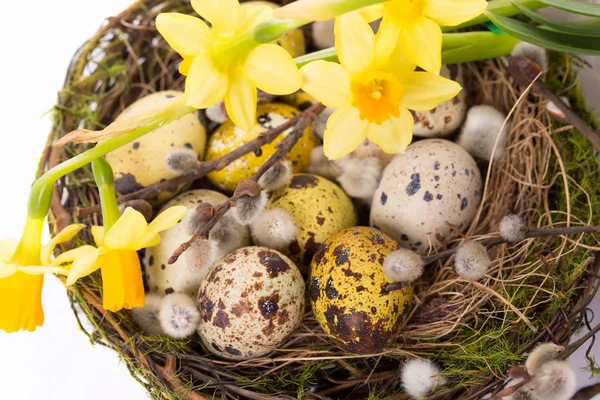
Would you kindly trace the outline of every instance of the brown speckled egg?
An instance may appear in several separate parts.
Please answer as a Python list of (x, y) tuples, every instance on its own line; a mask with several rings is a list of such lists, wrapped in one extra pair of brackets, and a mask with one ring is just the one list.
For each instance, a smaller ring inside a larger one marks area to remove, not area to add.
[[(450, 135), (458, 129), (465, 117), (467, 108), (466, 103), (467, 90), (463, 88), (458, 95), (451, 99), (441, 103), (435, 108), (429, 111), (418, 111), (414, 112), (414, 117), (415, 121), (413, 133), (415, 136), (426, 137), (445, 137)], [(440, 75), (444, 77), (456, 81), (463, 87), (464, 83), (462, 67), (459, 65), (443, 65)]]
[[(206, 131), (199, 119), (199, 114), (194, 112), (186, 115), (177, 120), (158, 128), (134, 141), (107, 154), (106, 158), (113, 170), (115, 180), (114, 182), (116, 191), (121, 194), (127, 194), (155, 184), (163, 180), (175, 178), (176, 174), (168, 170), (164, 161), (166, 154), (173, 149), (187, 148), (192, 150), (202, 159), (206, 145)], [(124, 110), (117, 119), (136, 113), (155, 106), (184, 93), (177, 91), (161, 91), (141, 98)], [(187, 185), (182, 185), (175, 191), (163, 191), (155, 198), (149, 201), (155, 205), (160, 204), (168, 200), (184, 189)]]
[(324, 331), (331, 337), (340, 342), (342, 347), (354, 353), (367, 354), (380, 352), (398, 328), (411, 300), (413, 292), (411, 285), (391, 292), (384, 289), (390, 282), (383, 271), (383, 262), (385, 257), (397, 248), (397, 243), (388, 236), (373, 228), (367, 227), (353, 227), (337, 233), (325, 241), (316, 254), (311, 265), (309, 280), (309, 294), (314, 314)]
[(280, 346), (301, 323), (304, 309), (305, 290), (302, 276), (291, 260), (274, 250), (264, 247), (244, 247), (227, 255), (215, 264), (201, 285), (198, 300), (201, 316), (198, 332), (203, 343), (208, 350), (221, 357), (234, 360), (242, 360), (263, 356)]
[[(297, 115), (300, 111), (294, 107), (280, 103), (266, 103), (257, 105), (257, 124), (248, 132), (244, 132), (229, 121), (222, 124), (213, 134), (210, 138), (206, 155), (206, 161), (215, 160), (249, 142), (268, 130), (278, 126)], [(282, 140), (292, 130), (292, 127), (284, 132), (272, 142), (234, 161), (221, 170), (212, 172), (208, 176), (211, 182), (221, 189), (232, 193), (240, 181), (251, 177), (276, 150), (276, 144)], [(310, 160), (310, 153), (315, 145), (315, 140), (311, 134), (310, 126), (285, 158), (292, 163), (292, 171), (298, 173), (306, 171)]]
[(382, 178), (373, 198), (370, 216), (370, 224), (386, 233), (399, 242), (400, 246), (425, 254), (429, 252), (431, 247), (437, 248), (446, 240), (456, 235), (451, 226), (461, 231), (466, 230), (474, 217), (481, 199), (482, 183), (480, 172), (474, 159), (459, 145), (443, 139), (428, 139), (411, 144), (404, 154), (396, 155), (383, 172)]
[(322, 177), (311, 174), (297, 174), (292, 176), (288, 185), (272, 193), (266, 208), (281, 208), (288, 212), (296, 224), (297, 228), (296, 238), (283, 252), (288, 256), (299, 266), (308, 266), (318, 248), (327, 238), (343, 229), (357, 225), (357, 219), (356, 212), (350, 198), (338, 185)]
[[(174, 264), (168, 264), (168, 260), (180, 244), (188, 240), (194, 232), (189, 231), (188, 220), (186, 217), (167, 230), (160, 233), (161, 239), (160, 244), (154, 247), (146, 248), (144, 262), (148, 284), (150, 291), (158, 293), (162, 295), (177, 292), (185, 293), (195, 298), (200, 284), (210, 269), (210, 264), (200, 270), (190, 267), (185, 253)], [(228, 199), (225, 195), (211, 190), (199, 189), (186, 192), (174, 198), (164, 205), (165, 209), (172, 206), (183, 205), (194, 210), (200, 202), (207, 202), (215, 206), (222, 203)], [(236, 225), (242, 239), (240, 243), (229, 242), (223, 245), (232, 244), (239, 247), (249, 245), (250, 239), (248, 228), (231, 221)], [(234, 251), (236, 247), (223, 246), (220, 250), (222, 255)], [(219, 224), (211, 232), (209, 237), (213, 240), (217, 232)]]

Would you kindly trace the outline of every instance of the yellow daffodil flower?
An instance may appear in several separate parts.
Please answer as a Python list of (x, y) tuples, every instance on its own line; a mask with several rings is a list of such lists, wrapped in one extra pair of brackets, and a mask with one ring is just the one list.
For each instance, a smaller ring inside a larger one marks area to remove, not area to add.
[(71, 251), (69, 257), (73, 262), (66, 282), (67, 286), (74, 284), (77, 280), (101, 268), (103, 284), (103, 305), (104, 309), (115, 312), (123, 308), (131, 309), (144, 306), (144, 292), (141, 265), (136, 252), (141, 249), (158, 245), (160, 241), (159, 232), (164, 231), (174, 225), (188, 212), (186, 206), (174, 206), (164, 211), (148, 224), (141, 213), (129, 207), (125, 211), (113, 226), (105, 233), (103, 227), (97, 226), (92, 227), (92, 234), (97, 247), (89, 245), (80, 247)]
[(0, 241), (0, 329), (9, 333), (21, 330), (33, 331), (43, 324), (44, 316), (41, 299), (43, 280), (43, 274), (50, 273), (65, 275), (69, 273), (68, 266), (60, 266), (67, 261), (71, 251), (66, 252), (51, 261), (51, 256), (55, 246), (71, 239), (85, 226), (81, 224), (73, 224), (64, 229), (52, 239), (50, 243), (35, 254), (28, 252), (21, 254), (17, 253), (18, 242), (11, 239)]
[(256, 25), (272, 17), (273, 10), (268, 6), (260, 5), (248, 5), (240, 6), (238, 0), (191, 0), (192, 7), (201, 16), (210, 22), (212, 29), (199, 18), (177, 13), (167, 13), (159, 14), (156, 19), (157, 29), (173, 49), (184, 57), (179, 71), (187, 76), (185, 93), (188, 105), (197, 108), (206, 108), (224, 100), (228, 114), (232, 120), (241, 130), (248, 131), (254, 125), (257, 99), (257, 87), (270, 94), (281, 95), (292, 93), (299, 89), (301, 82), (300, 74), (290, 54), (282, 48), (274, 44), (260, 44), (253, 40), (253, 32)]
[(328, 120), (324, 136), (324, 152), (329, 159), (338, 159), (354, 150), (367, 138), (379, 146), (384, 152), (392, 154), (402, 153), (411, 142), (414, 120), (409, 110), (430, 110), (442, 102), (455, 96), (462, 89), (458, 83), (428, 72), (414, 72), (415, 67), (404, 55), (400, 46), (387, 40), (390, 36), (375, 36), (366, 21), (356, 11), (337, 18), (335, 24), (335, 43), (340, 63), (316, 61), (303, 66), (300, 71), (304, 80), (303, 89), (325, 105), (337, 109)]

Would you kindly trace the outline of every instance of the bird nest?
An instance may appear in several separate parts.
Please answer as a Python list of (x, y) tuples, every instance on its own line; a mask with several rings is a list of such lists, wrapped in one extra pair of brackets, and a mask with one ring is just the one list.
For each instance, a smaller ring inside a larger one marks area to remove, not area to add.
[[(501, 390), (508, 368), (520, 363), (528, 351), (539, 342), (553, 341), (566, 346), (573, 332), (587, 322), (586, 306), (597, 290), (600, 262), (595, 256), (600, 247), (594, 235), (579, 234), (527, 239), (514, 245), (500, 244), (491, 250), (493, 265), (484, 279), (476, 282), (459, 279), (452, 267), (450, 256), (431, 264), (424, 277), (414, 285), (414, 303), (400, 331), (380, 354), (349, 355), (324, 334), (308, 306), (301, 327), (276, 351), (267, 356), (241, 362), (225, 361), (206, 352), (197, 337), (184, 341), (143, 334), (135, 326), (127, 309), (115, 314), (102, 309), (100, 273), (89, 275), (67, 291), (79, 319), (83, 314), (92, 324), (79, 324), (92, 342), (106, 345), (119, 353), (132, 373), (154, 399), (196, 399), (216, 397), (260, 399), (273, 398), (405, 398), (399, 380), (400, 369), (407, 356), (428, 357), (442, 366), (447, 383), (427, 399), (476, 399)], [(593, 147), (572, 126), (557, 122), (546, 109), (546, 99), (514, 84), (504, 58), (464, 64), (464, 79), (470, 105), (489, 104), (511, 116), (506, 152), (499, 160), (480, 165), (485, 181), (483, 200), (465, 237), (479, 241), (496, 235), (501, 217), (518, 212), (534, 228), (557, 228), (600, 224), (600, 185), (600, 172)], [(76, 128), (100, 129), (108, 124), (126, 107), (139, 98), (159, 90), (183, 89), (184, 79), (177, 71), (180, 60), (155, 30), (154, 21), (158, 13), (170, 11), (192, 13), (188, 2), (177, 0), (143, 0), (107, 21), (99, 31), (78, 50), (70, 66), (55, 109), (54, 123), (39, 173), (89, 148), (85, 145), (52, 146), (53, 142)], [(55, 233), (71, 222), (101, 224), (98, 195), (89, 165), (63, 178), (56, 184), (50, 218), (51, 230)], [(567, 96), (576, 112), (590, 124), (594, 123), (585, 108), (574, 70), (578, 60), (562, 54), (551, 54), (550, 70), (545, 80), (559, 96)], [(87, 229), (76, 240), (92, 243)], [(583, 343), (577, 342), (567, 347), (566, 356)], [(455, 247), (463, 238), (444, 244), (449, 250)], [(200, 188), (206, 183), (198, 178), (193, 185)]]

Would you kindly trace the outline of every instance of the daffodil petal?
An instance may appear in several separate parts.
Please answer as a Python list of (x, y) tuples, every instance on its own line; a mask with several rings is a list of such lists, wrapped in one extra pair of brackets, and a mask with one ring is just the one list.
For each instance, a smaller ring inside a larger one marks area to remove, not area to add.
[(99, 255), (99, 250), (95, 248), (95, 251), (85, 252), (87, 253), (83, 254), (74, 261), (71, 267), (66, 281), (66, 285), (69, 286), (75, 283), (79, 279), (88, 275), (100, 268), (100, 263), (97, 262)]
[(311, 95), (328, 107), (338, 108), (350, 104), (352, 99), (352, 94), (350, 88), (350, 75), (340, 64), (319, 60), (310, 63), (304, 66), (299, 70), (303, 80), (302, 90)]
[(431, 73), (421, 71), (410, 74), (402, 84), (404, 88), (404, 92), (401, 101), (402, 106), (412, 110), (425, 111), (430, 110), (436, 107), (442, 102), (450, 99), (457, 95), (461, 90), (461, 86), (456, 82), (451, 80)]
[(367, 138), (381, 148), (385, 153), (394, 154), (404, 153), (407, 147), (412, 141), (414, 122), (412, 114), (406, 109), (400, 109), (400, 118), (391, 118), (380, 125), (370, 124), (368, 129)]
[(44, 323), (44, 314), (41, 302), (41, 295), (44, 277), (43, 275), (29, 275), (18, 271), (7, 278), (0, 279), (0, 314), (0, 329), (9, 333), (21, 330), (33, 331)]
[(194, 58), (193, 56), (188, 56), (182, 55), (183, 60), (181, 62), (179, 66), (178, 70), (182, 75), (187, 76), (192, 63)]
[[(144, 234), (135, 245), (135, 249), (138, 250), (142, 248), (151, 247), (146, 244), (154, 241), (155, 243), (157, 235), (160, 240), (159, 232), (169, 229), (185, 216), (188, 210), (186, 206), (173, 206), (160, 213), (148, 226)], [(153, 245), (159, 244), (157, 243)]]
[(357, 148), (364, 141), (367, 131), (368, 122), (360, 119), (358, 110), (350, 106), (346, 106), (338, 109), (329, 117), (324, 135), (323, 149), (325, 154), (329, 159), (336, 160), (348, 154)]
[(242, 69), (255, 86), (268, 93), (276, 95), (283, 95), (292, 93), (298, 90), (302, 83), (302, 79), (294, 61), (289, 53), (281, 47), (274, 44), (262, 44), (251, 51), (246, 57), (242, 63)]
[(242, 35), (252, 30), (260, 23), (268, 19), (273, 17), (273, 8), (267, 5), (261, 5), (242, 3), (240, 6), (240, 15), (236, 34)]
[(202, 53), (206, 53), (216, 38), (210, 28), (201, 19), (187, 15), (178, 13), (160, 13), (156, 18), (156, 27), (159, 32), (171, 47), (181, 55), (194, 56)]
[(18, 240), (11, 238), (0, 241), (0, 266), (4, 262), (8, 263), (9, 262), (18, 246)]
[(478, 16), (484, 12), (487, 7), (487, 3), (486, 0), (426, 0), (424, 6), (423, 13), (429, 18), (441, 25), (454, 26), (470, 20)]
[(367, 22), (362, 18), (358, 12), (352, 12), (336, 18), (334, 27), (335, 41), (335, 46), (337, 50), (338, 58), (345, 69), (352, 75), (357, 74), (369, 68), (374, 63), (374, 47), (375, 41), (373, 31)]
[(8, 264), (0, 264), (0, 279), (8, 277), (14, 274), (17, 270), (17, 269), (14, 265)]
[(409, 60), (429, 72), (435, 73), (439, 73), (441, 66), (441, 55), (442, 35), (441, 28), (434, 22), (424, 17), (420, 17), (413, 22), (403, 25), (400, 35), (400, 42)]
[(104, 242), (105, 230), (103, 226), (95, 226), (95, 225), (91, 227), (91, 230), (92, 236), (97, 247), (103, 246)]
[(240, 6), (238, 0), (191, 0), (191, 4), (194, 10), (201, 16), (210, 22), (217, 35), (235, 33), (240, 12)]
[(93, 246), (88, 245), (84, 245), (60, 254), (52, 261), (51, 265), (55, 266), (59, 266), (65, 263), (71, 263), (76, 260), (83, 255), (88, 254), (93, 252), (97, 252), (97, 248)]
[(161, 243), (161, 238), (160, 234), (156, 233), (152, 235), (146, 235), (141, 239), (140, 240), (136, 246), (137, 249), (148, 248), (156, 246)]
[(57, 235), (53, 237), (48, 245), (42, 247), (40, 255), (42, 264), (47, 265), (51, 265), (51, 259), (52, 253), (56, 245), (63, 242), (70, 240), (82, 230), (86, 226), (83, 224), (71, 224), (63, 229)]
[(147, 225), (145, 218), (141, 213), (131, 207), (127, 207), (124, 212), (118, 220), (106, 233), (104, 246), (105, 246), (111, 249), (133, 249), (142, 236), (146, 233)]
[(230, 71), (230, 81), (229, 89), (225, 96), (224, 102), (227, 113), (235, 125), (245, 132), (248, 132), (255, 125), (257, 96), (257, 90), (255, 86), (240, 68), (235, 68)]
[(400, 34), (400, 27), (390, 18), (384, 18), (381, 22), (379, 29), (375, 37), (375, 64), (380, 68), (387, 66), (389, 60), (395, 49), (400, 47), (398, 42), (398, 38)]
[(22, 266), (24, 267), (19, 267), (19, 271), (28, 274), (32, 275), (53, 274), (66, 275), (70, 274), (68, 270), (64, 268), (55, 266)]
[(189, 69), (185, 87), (185, 93), (188, 105), (200, 109), (207, 108), (222, 101), (228, 89), (228, 78), (226, 73), (218, 69), (211, 58), (206, 54), (195, 57)]
[(358, 10), (359, 14), (368, 22), (372, 22), (380, 18), (384, 15), (384, 8), (383, 3), (378, 3), (380, 4), (375, 4), (370, 6), (364, 7)]

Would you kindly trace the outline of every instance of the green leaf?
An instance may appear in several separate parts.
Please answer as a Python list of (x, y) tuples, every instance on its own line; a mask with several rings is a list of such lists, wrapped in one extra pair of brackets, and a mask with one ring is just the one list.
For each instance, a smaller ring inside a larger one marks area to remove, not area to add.
[(589, 16), (596, 17), (600, 17), (600, 4), (594, 4), (588, 3), (578, 0), (538, 0), (541, 2), (549, 6), (552, 6), (572, 13)]
[(513, 6), (519, 10), (518, 11), (532, 20), (545, 26), (539, 28), (548, 28), (553, 31), (576, 35), (596, 37), (600, 37), (600, 19), (594, 19), (586, 20), (587, 24), (575, 23), (561, 23), (545, 17), (513, 1)]
[(577, 36), (542, 29), (520, 21), (486, 12), (486, 16), (495, 24), (506, 32), (524, 41), (552, 50), (571, 53), (596, 55), (600, 55), (600, 42), (597, 38)]

